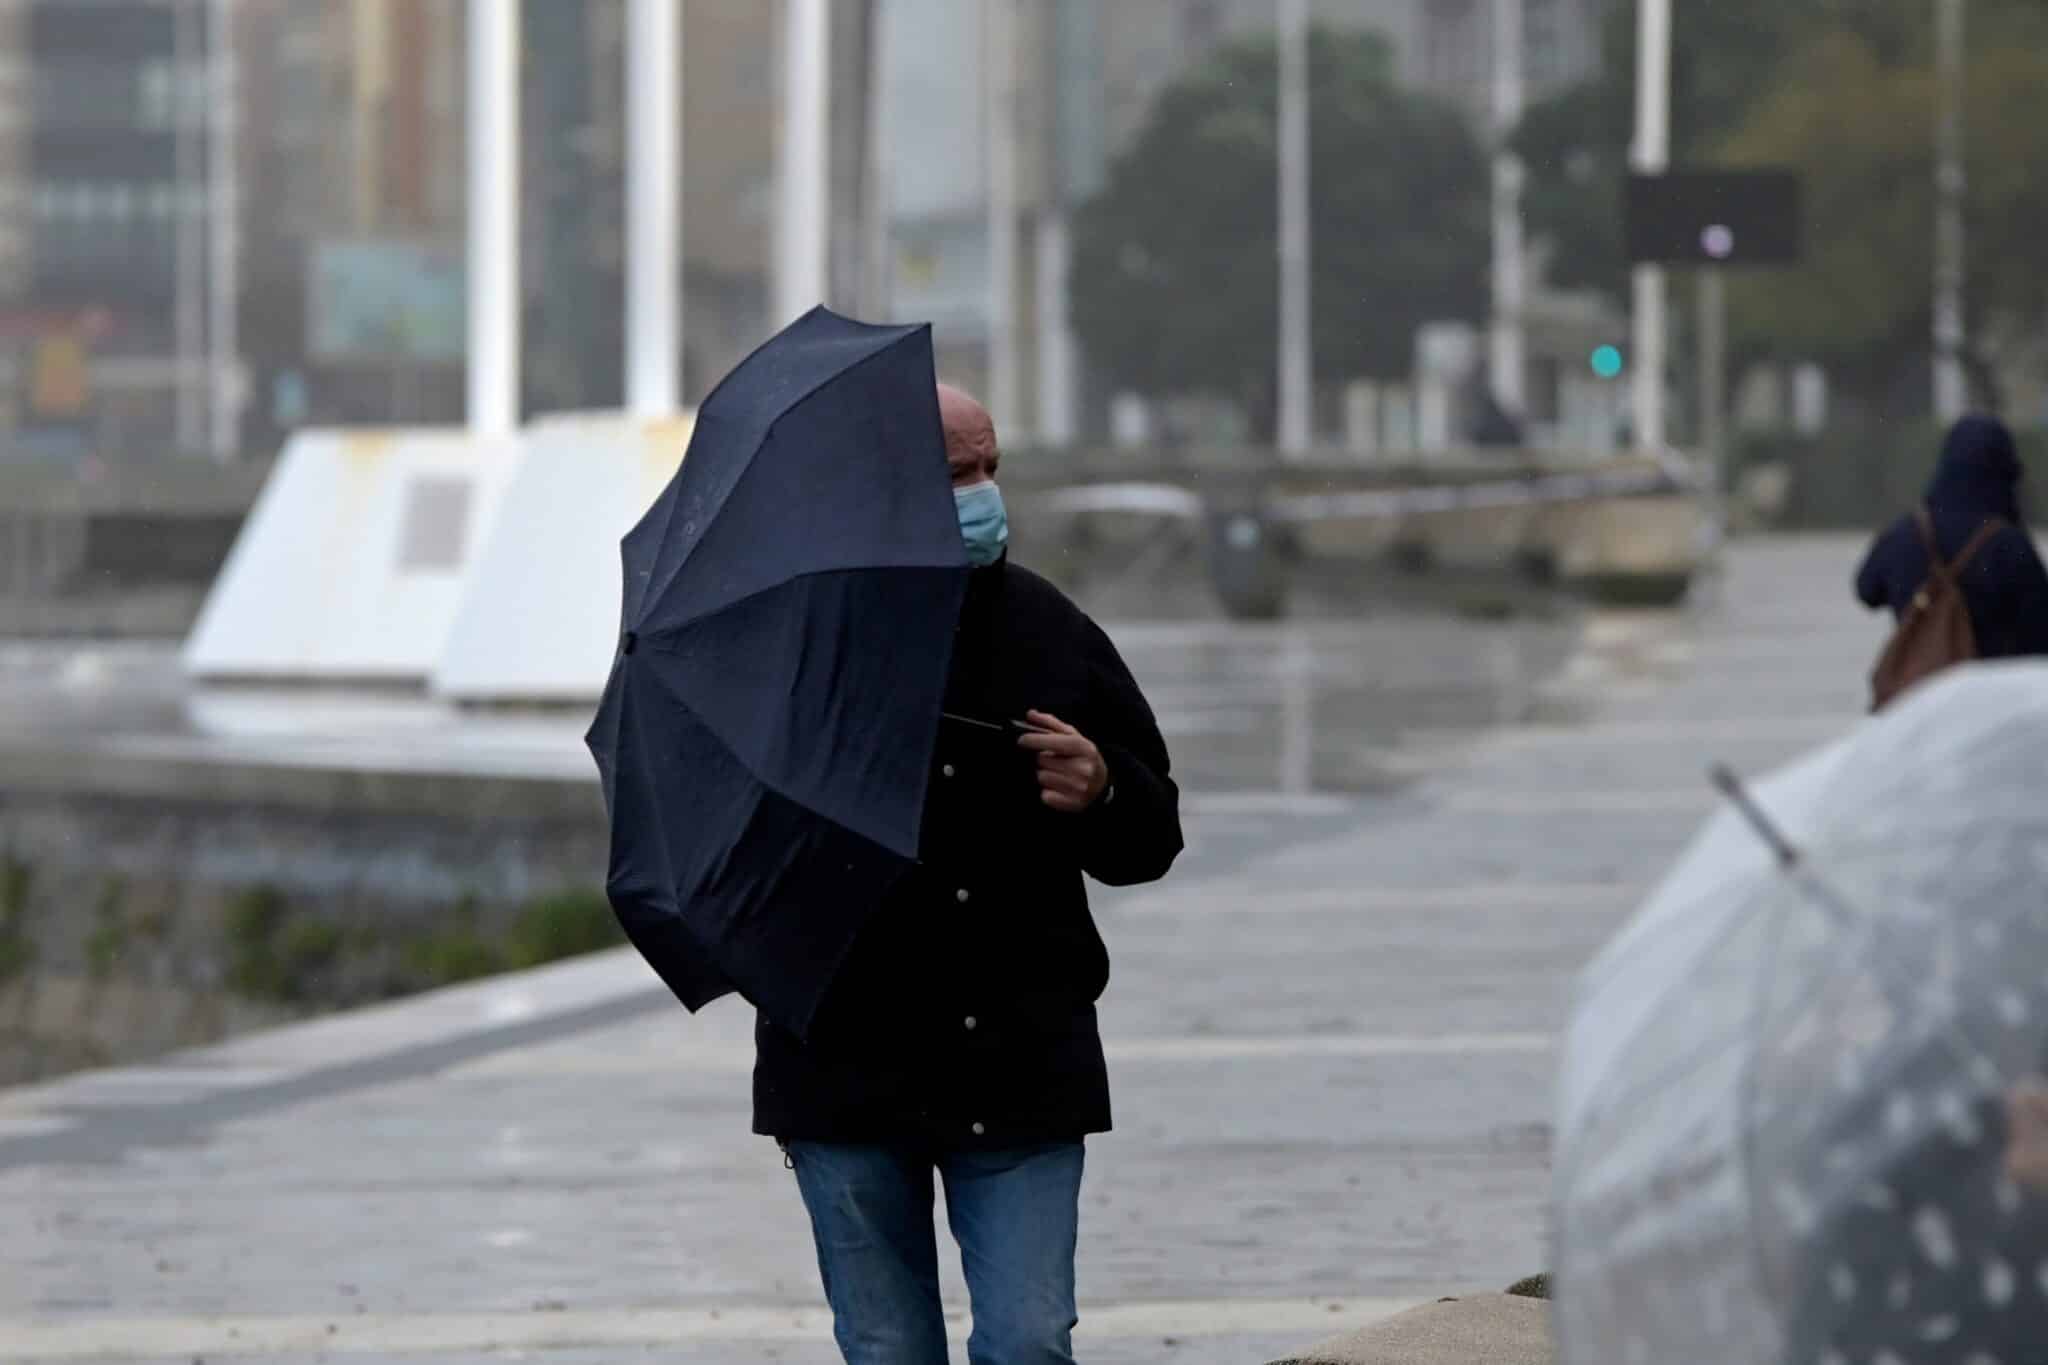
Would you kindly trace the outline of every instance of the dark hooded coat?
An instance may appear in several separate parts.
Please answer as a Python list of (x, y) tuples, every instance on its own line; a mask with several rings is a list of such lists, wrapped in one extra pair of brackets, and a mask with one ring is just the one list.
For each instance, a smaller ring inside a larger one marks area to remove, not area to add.
[[(1988, 521), (2002, 521), (2006, 526), (1977, 552), (1960, 579), (1981, 658), (2048, 654), (2048, 576), (2020, 513), (2019, 488), (2023, 472), (2010, 431), (1997, 419), (1979, 416), (1962, 419), (1951, 430), (1925, 497), (1941, 555), (1951, 561)], [(1906, 514), (1877, 537), (1857, 576), (1856, 591), (1864, 605), (1902, 615), (1929, 578), (1930, 566), (1914, 516)]]

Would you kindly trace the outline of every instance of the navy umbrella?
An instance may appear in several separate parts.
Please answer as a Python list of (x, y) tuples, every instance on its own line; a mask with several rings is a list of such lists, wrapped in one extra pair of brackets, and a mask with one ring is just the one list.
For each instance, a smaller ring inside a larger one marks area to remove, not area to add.
[(921, 817), (954, 638), (969, 572), (945, 460), (929, 326), (866, 326), (818, 308), (741, 362), (702, 404), (678, 475), (623, 542), (624, 595), (619, 652), (587, 741), (599, 768), (611, 826), (608, 895), (629, 939), (692, 1011), (733, 990), (801, 1037), (852, 940), (917, 853)]

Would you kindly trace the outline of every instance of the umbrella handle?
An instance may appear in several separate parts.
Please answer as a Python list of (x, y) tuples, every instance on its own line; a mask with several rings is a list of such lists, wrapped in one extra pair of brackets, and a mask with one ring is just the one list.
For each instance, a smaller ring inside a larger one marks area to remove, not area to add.
[(1710, 780), (1766, 844), (1781, 867), (1788, 870), (1797, 866), (1801, 858), (1800, 851), (1755, 800), (1738, 775), (1725, 764), (1716, 764), (1709, 771)]

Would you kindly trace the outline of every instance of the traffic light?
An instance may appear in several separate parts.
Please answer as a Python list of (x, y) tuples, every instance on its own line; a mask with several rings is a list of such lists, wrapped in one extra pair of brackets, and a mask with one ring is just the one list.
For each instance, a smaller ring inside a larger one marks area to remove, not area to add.
[(1594, 374), (1601, 379), (1610, 380), (1619, 377), (1625, 368), (1624, 354), (1618, 346), (1606, 344), (1598, 347), (1591, 353), (1590, 366)]

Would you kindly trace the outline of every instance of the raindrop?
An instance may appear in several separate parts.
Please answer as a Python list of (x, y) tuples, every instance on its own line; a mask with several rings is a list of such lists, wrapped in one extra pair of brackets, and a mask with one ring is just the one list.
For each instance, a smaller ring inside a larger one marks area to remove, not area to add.
[(1942, 1094), (1935, 1104), (1940, 1121), (1951, 1137), (1960, 1145), (1974, 1146), (1983, 1139), (1982, 1127), (1960, 1095), (1950, 1091)]
[(2026, 1000), (2018, 991), (2008, 988), (1998, 992), (1995, 998), (1996, 1007), (2002, 1020), (2010, 1027), (2017, 1028), (2021, 1026), (2027, 1021), (2029, 1013)]
[(2001, 1175), (1996, 1181), (1994, 1187), (1994, 1196), (1999, 1210), (2003, 1215), (2011, 1216), (2019, 1211), (2025, 1198), (2016, 1183)]
[(2036, 1282), (2044, 1296), (2048, 1296), (2048, 1262), (2043, 1262), (2036, 1270)]
[(1857, 1200), (1866, 1207), (1883, 1212), (1895, 1211), (1898, 1206), (1897, 1197), (1890, 1188), (1881, 1184), (1874, 1184), (1864, 1188)]
[(1907, 1365), (1907, 1363), (1894, 1353), (1889, 1350), (1881, 1350), (1871, 1358), (1871, 1365)]
[(1959, 1319), (1953, 1315), (1944, 1315), (1924, 1321), (1920, 1328), (1920, 1335), (1923, 1340), (1930, 1342), (1943, 1342), (1953, 1339), (1960, 1327)]
[(1818, 1215), (1803, 1190), (1793, 1182), (1780, 1182), (1776, 1188), (1776, 1199), (1780, 1212), (1796, 1235), (1803, 1236), (1810, 1234), (1818, 1224)]
[(1936, 1268), (1947, 1269), (1955, 1264), (1958, 1254), (1955, 1239), (1946, 1214), (1931, 1206), (1924, 1206), (1914, 1215), (1913, 1226), (1914, 1236), (1923, 1254)]
[(1914, 1124), (1914, 1107), (1910, 1095), (1900, 1093), (1892, 1096), (1886, 1105), (1885, 1122), (1887, 1129), (1892, 1136), (1903, 1137), (1911, 1132)]
[(2012, 1268), (2001, 1260), (1994, 1259), (1986, 1264), (1983, 1277), (1985, 1301), (1995, 1307), (2004, 1307), (2012, 1301), (2016, 1291), (2016, 1276)]
[(1894, 1276), (1890, 1284), (1887, 1297), (1889, 1306), (1894, 1310), (1903, 1310), (1910, 1301), (1912, 1293), (1912, 1281), (1910, 1275), (1902, 1271)]
[(1846, 1304), (1854, 1301), (1858, 1289), (1856, 1276), (1849, 1266), (1843, 1263), (1836, 1263), (1829, 1272), (1829, 1284), (1838, 1302)]

